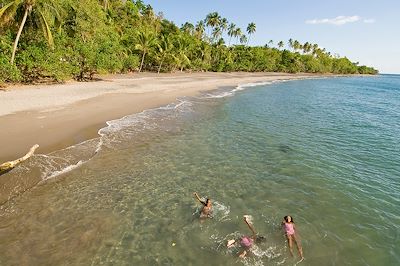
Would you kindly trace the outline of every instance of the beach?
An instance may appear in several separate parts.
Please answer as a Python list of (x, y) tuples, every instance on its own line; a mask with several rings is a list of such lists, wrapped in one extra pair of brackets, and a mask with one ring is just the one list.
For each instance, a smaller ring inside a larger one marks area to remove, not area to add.
[(205, 91), (242, 84), (317, 77), (317, 75), (309, 74), (263, 73), (210, 73), (180, 73), (166, 74), (144, 73), (102, 76), (99, 81), (89, 82), (68, 82), (64, 84), (13, 86), (4, 91), (0, 91), (0, 122), (2, 130), (0, 132), (0, 163), (22, 157), (35, 143), (40, 145), (36, 153), (44, 154), (67, 147), (97, 136), (98, 130), (106, 125), (107, 121), (169, 104), (184, 96), (193, 96)]

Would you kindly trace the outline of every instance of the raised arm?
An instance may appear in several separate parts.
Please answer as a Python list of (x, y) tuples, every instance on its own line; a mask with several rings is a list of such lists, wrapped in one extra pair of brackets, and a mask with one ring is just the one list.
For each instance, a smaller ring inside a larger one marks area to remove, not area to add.
[(253, 238), (255, 238), (257, 233), (256, 232), (254, 226), (248, 221), (246, 216), (244, 216), (244, 220), (246, 224), (247, 224), (249, 228), (252, 232), (253, 234)]
[(207, 204), (203, 201), (202, 201), (197, 193), (198, 192), (194, 192), (194, 196), (195, 196), (197, 200), (205, 206)]

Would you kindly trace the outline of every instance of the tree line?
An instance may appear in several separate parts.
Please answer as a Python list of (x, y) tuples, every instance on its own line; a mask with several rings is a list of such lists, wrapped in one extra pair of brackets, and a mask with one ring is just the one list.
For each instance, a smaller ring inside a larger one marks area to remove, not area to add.
[(217, 72), (236, 71), (259, 72), (264, 71), (298, 73), (296, 72), (347, 74), (376, 74), (377, 70), (367, 66), (360, 66), (346, 58), (333, 55), (315, 44), (307, 42), (303, 44), (296, 40), (290, 39), (287, 43), (280, 41), (275, 44), (271, 39), (263, 46), (249, 46), (249, 40), (256, 31), (256, 24), (251, 22), (244, 31), (215, 12), (209, 14), (202, 20), (194, 24), (187, 22), (180, 27), (165, 18), (162, 13), (155, 14), (153, 8), (139, 0), (0, 0), (0, 83), (15, 82), (58, 82), (69, 79), (83, 80), (92, 79), (94, 74), (113, 73), (123, 73), (135, 71), (171, 72), (176, 71), (213, 71)]

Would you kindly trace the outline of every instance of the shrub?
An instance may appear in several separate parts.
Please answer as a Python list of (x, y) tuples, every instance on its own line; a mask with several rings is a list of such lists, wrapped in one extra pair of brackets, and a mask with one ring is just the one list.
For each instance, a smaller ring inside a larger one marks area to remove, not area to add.
[(139, 69), (140, 60), (138, 56), (139, 55), (129, 55), (125, 57), (123, 61), (123, 72), (125, 72), (134, 71)]
[(119, 39), (116, 33), (109, 32), (105, 32), (104, 35), (100, 35), (97, 37), (95, 42), (98, 43), (97, 50), (97, 55), (95, 59), (96, 61), (96, 68), (99, 73), (112, 73), (119, 72), (123, 69), (124, 65), (124, 60), (122, 55), (123, 53), (123, 48), (119, 41)]
[(21, 74), (20, 72), (15, 65), (11, 65), (9, 62), (9, 59), (1, 55), (0, 56), (0, 86), (4, 85), (4, 83), (9, 82), (19, 82), (21, 79)]
[(4, 36), (0, 36), (0, 87), (1, 85), (7, 82), (17, 82), (21, 80), (21, 74), (20, 72), (15, 65), (11, 65), (9, 61), (10, 61), (12, 45), (12, 40), (10, 35), (9, 32), (8, 33), (3, 35)]
[(22, 74), (22, 81), (31, 83), (34, 82), (55, 82), (60, 82), (70, 77), (71, 73), (70, 67), (63, 56), (63, 50), (53, 49), (52, 51), (44, 42), (21, 44), (21, 48), (16, 58), (16, 63)]

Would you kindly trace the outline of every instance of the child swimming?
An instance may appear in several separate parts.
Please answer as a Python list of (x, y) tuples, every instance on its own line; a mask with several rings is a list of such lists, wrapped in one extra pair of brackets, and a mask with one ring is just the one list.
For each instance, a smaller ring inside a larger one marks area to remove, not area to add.
[(239, 242), (241, 247), (242, 247), (243, 251), (239, 253), (239, 257), (242, 258), (246, 257), (247, 253), (248, 255), (249, 250), (253, 245), (256, 240), (264, 240), (265, 238), (261, 236), (257, 236), (257, 234), (255, 230), (251, 220), (251, 216), (247, 215), (243, 216), (244, 221), (252, 232), (252, 236), (243, 236), (238, 240), (232, 239), (227, 241), (227, 247), (230, 248), (235, 246), (235, 244)]
[(296, 230), (293, 218), (292, 217), (288, 215), (289, 216), (285, 216), (283, 221), (282, 222), (283, 227), (287, 237), (289, 249), (292, 256), (293, 256), (293, 241), (295, 241), (299, 254), (301, 258), (300, 262), (301, 261), (304, 259), (302, 247), (300, 242), (296, 233)]
[(203, 205), (203, 207), (200, 214), (200, 218), (212, 218), (212, 204), (210, 199), (208, 198), (207, 197), (206, 201), (202, 201), (197, 193), (198, 192), (194, 192), (194, 195), (199, 202)]

